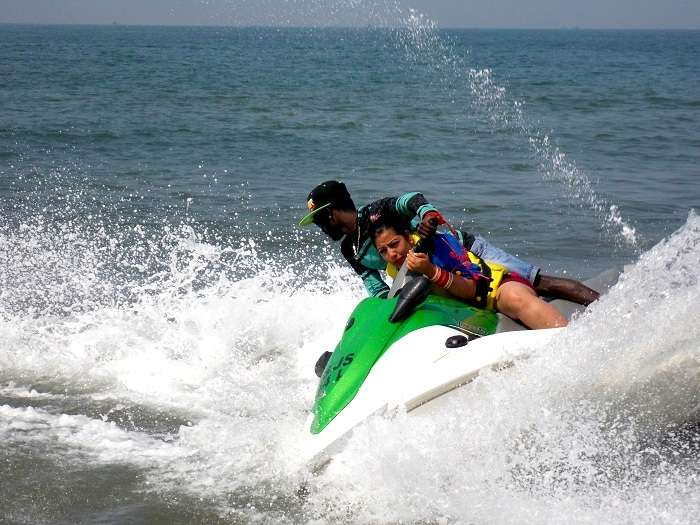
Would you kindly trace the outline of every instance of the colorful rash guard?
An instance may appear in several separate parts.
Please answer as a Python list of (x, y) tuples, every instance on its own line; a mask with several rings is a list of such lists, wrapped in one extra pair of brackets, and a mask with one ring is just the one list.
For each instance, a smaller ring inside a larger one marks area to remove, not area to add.
[[(380, 199), (358, 209), (358, 227), (356, 233), (350, 236), (346, 235), (341, 242), (341, 251), (344, 257), (362, 279), (365, 286), (370, 296), (385, 297), (389, 290), (388, 286), (381, 277), (380, 271), (385, 270), (387, 265), (376, 249), (369, 233), (370, 217), (375, 214), (385, 215), (391, 213), (398, 214), (411, 221), (412, 226), (416, 227), (426, 213), (438, 210), (429, 203), (421, 193), (411, 192), (400, 196)], [(459, 241), (468, 248), (474, 240), (473, 236), (462, 232), (458, 232)]]

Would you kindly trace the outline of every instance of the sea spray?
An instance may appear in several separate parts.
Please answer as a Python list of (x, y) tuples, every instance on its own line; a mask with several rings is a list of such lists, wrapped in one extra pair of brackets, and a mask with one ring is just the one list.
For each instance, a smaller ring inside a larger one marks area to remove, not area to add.
[[(484, 118), (496, 130), (511, 130), (526, 139), (532, 156), (543, 179), (558, 182), (564, 187), (569, 198), (593, 210), (604, 230), (621, 242), (630, 246), (637, 246), (638, 240), (636, 231), (623, 216), (618, 206), (598, 194), (589, 175), (582, 171), (556, 144), (555, 139), (540, 129), (527, 113), (525, 103), (509, 94), (508, 90), (496, 80), (496, 73), (490, 68), (475, 68), (470, 64), (476, 60), (475, 53), (461, 50), (446, 36), (440, 33), (435, 23), (420, 12), (410, 9), (402, 17), (403, 26), (397, 29), (398, 40), (410, 62), (428, 68), (433, 79), (441, 82), (447, 95), (454, 103), (462, 97), (468, 100), (471, 113), (470, 118)], [(467, 85), (468, 93), (459, 93), (462, 85)]]
[[(196, 227), (187, 224), (173, 230), (165, 226), (154, 243), (126, 243), (131, 236), (140, 237), (133, 229), (119, 230), (120, 251), (102, 253), (109, 240), (92, 238), (80, 225), (73, 225), (69, 236), (54, 236), (54, 228), (32, 230), (30, 236), (5, 235), (2, 239), (11, 253), (29, 253), (51, 261), (76, 249), (76, 257), (62, 257), (63, 265), (48, 264), (34, 270), (51, 273), (44, 283), (50, 293), (52, 282), (80, 283), (81, 278), (94, 295), (74, 294), (27, 307), (19, 300), (6, 301), (0, 319), (4, 344), (0, 354), (0, 396), (12, 405), (32, 404), (25, 408), (4, 407), (0, 419), (0, 431), (8, 435), (7, 443), (22, 442), (22, 428), (53, 457), (74, 458), (85, 465), (123, 465), (148, 471), (148, 487), (168, 497), (202, 497), (227, 516), (234, 512), (240, 498), (250, 504), (251, 487), (269, 486), (263, 504), (279, 499), (281, 512), (294, 513), (287, 502), (302, 480), (294, 444), (305, 435), (304, 420), (313, 395), (313, 364), (318, 355), (334, 345), (339, 331), (319, 327), (339, 327), (362, 293), (350, 270), (331, 261), (313, 266), (324, 275), (322, 282), (263, 249), (264, 238), (236, 239), (230, 247), (207, 244)], [(122, 265), (119, 252), (132, 262), (157, 258), (158, 264), (147, 265), (146, 272), (101, 274), (119, 278), (112, 289), (98, 288), (102, 278), (89, 270), (95, 261), (118, 270)], [(8, 299), (24, 292), (26, 281), (6, 280), (3, 289)], [(295, 486), (278, 484), (296, 478)], [(82, 413), (72, 414), (75, 402)], [(275, 465), (261, 472), (262, 464)]]

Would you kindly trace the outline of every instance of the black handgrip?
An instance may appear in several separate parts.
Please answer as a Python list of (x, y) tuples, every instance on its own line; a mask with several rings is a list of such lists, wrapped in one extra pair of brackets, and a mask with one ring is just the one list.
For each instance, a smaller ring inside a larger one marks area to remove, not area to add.
[(426, 299), (430, 292), (430, 281), (424, 276), (420, 276), (406, 284), (401, 290), (393, 311), (390, 317), (390, 322), (394, 323), (402, 321), (412, 314), (418, 306)]
[[(430, 251), (431, 245), (430, 241), (430, 236), (425, 238), (421, 238), (414, 246), (413, 251), (416, 253), (427, 253)], [(440, 224), (437, 218), (430, 218), (429, 221), (431, 225), (436, 227)]]

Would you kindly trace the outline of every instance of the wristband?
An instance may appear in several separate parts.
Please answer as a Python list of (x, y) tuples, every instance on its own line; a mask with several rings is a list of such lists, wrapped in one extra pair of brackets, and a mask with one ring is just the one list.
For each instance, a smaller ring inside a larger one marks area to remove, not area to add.
[(440, 212), (436, 210), (430, 210), (424, 214), (421, 220), (421, 222), (425, 220), (425, 219), (429, 219), (433, 218), (438, 220), (438, 224), (445, 224), (445, 221)]

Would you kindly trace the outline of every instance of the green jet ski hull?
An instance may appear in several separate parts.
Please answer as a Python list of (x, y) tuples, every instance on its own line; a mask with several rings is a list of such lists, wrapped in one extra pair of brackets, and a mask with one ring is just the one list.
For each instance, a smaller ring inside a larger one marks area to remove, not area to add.
[(407, 319), (392, 324), (389, 319), (398, 299), (367, 298), (360, 302), (350, 316), (342, 337), (325, 368), (316, 393), (311, 431), (314, 435), (321, 432), (354, 398), (373, 366), (391, 345), (411, 332), (430, 326), (438, 325), (452, 327), (464, 333), (466, 338), (493, 334), (497, 330), (499, 318), (494, 312), (479, 309), (452, 299), (431, 294)]
[[(391, 323), (390, 318), (400, 297), (388, 299), (366, 298), (358, 304), (348, 319), (339, 342), (327, 362), (317, 372), (321, 376), (308, 422), (310, 433), (303, 445), (303, 455), (310, 466), (319, 466), (341, 448), (356, 427), (374, 415), (391, 416), (395, 409), (403, 407), (406, 412), (427, 414), (441, 410), (441, 401), (466, 392), (462, 387), (478, 376), (483, 369), (505, 369), (516, 360), (549, 344), (564, 328), (530, 330), (500, 314), (470, 306), (457, 300), (429, 294), (416, 305), (403, 320)], [(585, 283), (602, 293), (616, 282), (620, 272), (611, 269)], [(555, 299), (552, 303), (568, 318), (585, 309), (580, 305)]]

